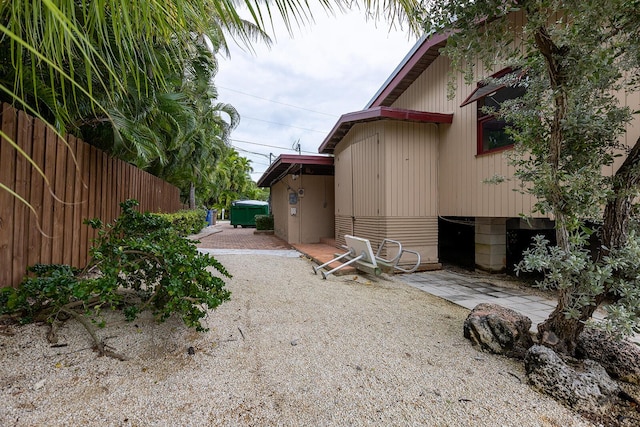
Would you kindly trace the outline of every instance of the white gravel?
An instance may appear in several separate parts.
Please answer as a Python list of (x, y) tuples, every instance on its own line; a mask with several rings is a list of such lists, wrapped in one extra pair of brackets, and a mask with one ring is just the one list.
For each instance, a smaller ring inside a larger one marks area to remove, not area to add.
[[(80, 325), (70, 320), (60, 331), (60, 342), (69, 346), (53, 349), (45, 339), (46, 327), (33, 325), (12, 329), (14, 336), (0, 335), (0, 426), (110, 425), (115, 426), (369, 426), (587, 426), (591, 424), (525, 384), (525, 376), (521, 363), (476, 351), (462, 336), (462, 323), (469, 311), (386, 277), (331, 277), (325, 281), (313, 274), (309, 260), (261, 255), (218, 255), (218, 259), (234, 274), (227, 287), (233, 292), (231, 301), (223, 304), (206, 319), (210, 332), (200, 333), (187, 329), (176, 318), (157, 326), (147, 317), (132, 323), (117, 322), (100, 331), (114, 349), (132, 358), (125, 362), (98, 356), (90, 350), (90, 340)], [(188, 347), (193, 347), (195, 354), (188, 355)]]

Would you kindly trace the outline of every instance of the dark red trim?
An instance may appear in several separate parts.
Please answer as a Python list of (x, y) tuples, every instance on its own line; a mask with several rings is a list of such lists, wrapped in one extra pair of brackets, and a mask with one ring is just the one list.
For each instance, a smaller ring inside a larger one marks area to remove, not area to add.
[(335, 147), (355, 124), (365, 122), (383, 120), (392, 120), (422, 123), (443, 123), (450, 124), (453, 120), (453, 114), (449, 114), (409, 110), (380, 106), (365, 110), (344, 114), (340, 118), (323, 142), (319, 148), (319, 153), (332, 153)]
[(332, 157), (313, 155), (305, 155), (285, 154), (281, 154), (274, 162), (274, 164), (278, 163), (293, 164), (318, 165), (332, 165), (334, 162)]
[(395, 89), (401, 82), (407, 78), (410, 73), (414, 70), (416, 66), (421, 60), (426, 53), (437, 45), (447, 40), (449, 36), (442, 34), (437, 34), (425, 40), (405, 62), (400, 69), (391, 80), (387, 83), (385, 87), (370, 103), (370, 107), (376, 107), (381, 106), (384, 101)]
[[(477, 86), (467, 98), (463, 102), (459, 107), (463, 107), (471, 103), (479, 100), (507, 86), (507, 83), (499, 84), (487, 84), (482, 82), (478, 82)], [(504, 76), (514, 71), (514, 68), (508, 67), (497, 72), (490, 76), (490, 78), (499, 78)], [(477, 92), (487, 87), (488, 86), (493, 86), (487, 91), (479, 96), (475, 96)], [(519, 79), (526, 73), (523, 69), (518, 76)]]
[(284, 174), (284, 175), (295, 165), (300, 165), (300, 168), (295, 169), (296, 171), (305, 166), (310, 166), (314, 174), (325, 175), (333, 175), (333, 171), (334, 157), (311, 155), (282, 154), (270, 165), (257, 182), (258, 187), (269, 187)]
[(494, 118), (492, 115), (486, 115), (477, 119), (477, 152), (476, 156), (480, 156), (493, 153), (504, 151), (513, 148), (514, 144), (511, 144), (495, 148), (488, 150), (483, 150), (484, 145), (483, 142), (483, 123)]

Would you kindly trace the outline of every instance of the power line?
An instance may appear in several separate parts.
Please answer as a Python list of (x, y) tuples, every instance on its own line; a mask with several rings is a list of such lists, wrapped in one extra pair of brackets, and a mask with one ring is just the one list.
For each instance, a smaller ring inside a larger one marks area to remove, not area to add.
[(241, 118), (244, 118), (248, 119), (277, 125), (287, 127), (303, 130), (325, 134), (328, 132), (324, 131), (323, 131), (306, 128), (275, 122), (265, 120), (242, 115)]
[[(248, 141), (245, 140), (231, 139), (232, 142), (244, 143), (254, 145), (283, 150), (292, 151), (299, 151), (292, 148), (284, 147), (277, 146)], [(317, 152), (301, 150), (301, 152), (307, 153), (310, 154), (318, 154)]]
[(269, 102), (286, 106), (293, 108), (310, 112), (331, 117), (339, 117), (336, 115), (318, 111), (302, 107), (273, 100), (254, 95), (237, 90), (226, 87), (221, 86), (216, 84), (217, 87), (251, 97), (258, 99), (264, 100)]

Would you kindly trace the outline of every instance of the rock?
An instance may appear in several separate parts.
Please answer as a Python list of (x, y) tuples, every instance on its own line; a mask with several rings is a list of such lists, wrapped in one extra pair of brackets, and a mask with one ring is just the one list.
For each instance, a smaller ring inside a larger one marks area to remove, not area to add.
[(607, 334), (606, 332), (590, 328), (584, 330), (578, 339), (576, 353), (580, 357), (586, 358), (597, 361), (606, 369), (607, 373), (613, 377), (632, 384), (640, 384), (640, 346), (625, 340), (619, 341)]
[(534, 344), (529, 332), (531, 325), (531, 319), (515, 311), (496, 304), (483, 303), (476, 306), (471, 312), (464, 323), (464, 336), (471, 341), (474, 346), (478, 345), (484, 350), (497, 354), (502, 354), (512, 357), (522, 358), (527, 350)]
[(591, 360), (584, 360), (579, 368), (574, 368), (566, 363), (550, 348), (534, 344), (527, 352), (524, 359), (526, 372), (529, 383), (535, 388), (574, 409), (594, 413), (603, 413), (607, 404), (617, 397), (621, 390), (616, 382), (612, 380), (601, 365)]

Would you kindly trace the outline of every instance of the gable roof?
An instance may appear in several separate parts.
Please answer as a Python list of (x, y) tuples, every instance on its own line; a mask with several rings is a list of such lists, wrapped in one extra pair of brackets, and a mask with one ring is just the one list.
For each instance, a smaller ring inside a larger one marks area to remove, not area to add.
[(392, 108), (391, 106), (435, 60), (440, 54), (440, 49), (445, 46), (448, 36), (440, 34), (436, 34), (429, 37), (425, 36), (419, 40), (401, 62), (363, 110), (342, 115), (338, 121), (317, 150), (321, 153), (332, 154), (335, 148), (355, 124), (379, 120), (394, 120), (423, 123), (452, 123), (453, 115), (449, 114)]
[(334, 175), (334, 161), (333, 157), (314, 155), (290, 155), (284, 154), (279, 156), (269, 167), (260, 178), (257, 183), (258, 187), (269, 187), (283, 178), (290, 173), (298, 173), (306, 175)]
[(423, 36), (414, 46), (392, 73), (391, 75), (369, 102), (365, 108), (381, 106), (391, 106), (406, 90), (440, 55), (440, 49), (444, 47), (449, 35), (440, 34), (436, 34), (431, 36)]

